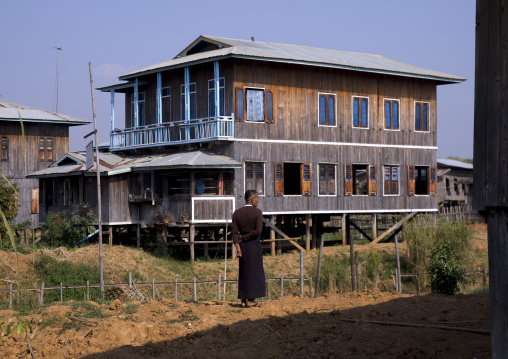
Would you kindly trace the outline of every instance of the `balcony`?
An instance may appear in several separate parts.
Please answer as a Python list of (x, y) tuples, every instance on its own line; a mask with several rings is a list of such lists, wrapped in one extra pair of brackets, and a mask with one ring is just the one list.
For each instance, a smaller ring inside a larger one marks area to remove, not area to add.
[(139, 148), (182, 144), (222, 140), (229, 140), (234, 138), (234, 115), (229, 116), (211, 117), (185, 121), (181, 121), (150, 125), (120, 130), (115, 130), (110, 133), (110, 151), (120, 150)]

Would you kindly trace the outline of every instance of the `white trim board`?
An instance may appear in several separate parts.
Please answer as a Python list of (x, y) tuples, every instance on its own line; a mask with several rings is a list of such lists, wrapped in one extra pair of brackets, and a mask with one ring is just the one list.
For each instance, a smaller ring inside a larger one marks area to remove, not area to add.
[(274, 140), (233, 138), (229, 141), (244, 142), (274, 143), (277, 144), (309, 144), (314, 145), (337, 146), (364, 147), (370, 147), (393, 148), (418, 149), (432, 150), (436, 150), (439, 148), (436, 146), (418, 146), (412, 145), (374, 144), (358, 143), (336, 142), (305, 141), (289, 140)]
[(296, 214), (337, 214), (350, 213), (354, 214), (371, 213), (401, 213), (424, 212), (438, 212), (438, 208), (434, 209), (417, 209), (419, 210), (411, 209), (403, 209), (381, 210), (344, 210), (336, 209), (338, 210), (316, 211), (311, 210), (307, 211), (285, 211), (267, 212), (263, 212), (263, 215), (273, 215)]

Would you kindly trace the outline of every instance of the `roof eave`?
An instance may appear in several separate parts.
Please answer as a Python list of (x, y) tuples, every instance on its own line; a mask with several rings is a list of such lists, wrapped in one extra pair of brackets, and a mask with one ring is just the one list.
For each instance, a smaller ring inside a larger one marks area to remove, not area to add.
[[(54, 120), (47, 120), (33, 119), (29, 119), (23, 118), (22, 121), (25, 123), (31, 122), (32, 123), (45, 123), (56, 124), (72, 126), (82, 125), (86, 125), (91, 123), (91, 121), (82, 120), (84, 121), (82, 122), (74, 121), (70, 121), (60, 120), (62, 121)], [(20, 120), (19, 118), (0, 118), (0, 121), (8, 121), (19, 122)]]

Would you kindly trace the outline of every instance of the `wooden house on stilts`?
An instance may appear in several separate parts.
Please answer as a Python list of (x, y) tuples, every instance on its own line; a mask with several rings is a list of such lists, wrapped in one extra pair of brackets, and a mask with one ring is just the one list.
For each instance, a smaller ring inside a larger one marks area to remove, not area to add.
[[(256, 189), (260, 195), (259, 205), (268, 221), (293, 237), (299, 237), (296, 229), (307, 235), (306, 249), (310, 248), (310, 224), (315, 238), (323, 232), (322, 223), (332, 216), (342, 217), (343, 226), (349, 214), (369, 214), (375, 220), (377, 214), (388, 213), (437, 212), (436, 181), (437, 134), (436, 85), (464, 82), (462, 78), (401, 63), (381, 56), (254, 41), (201, 36), (172, 59), (119, 76), (122, 83), (100, 88), (111, 95), (111, 126), (109, 151), (101, 159), (102, 197), (107, 207), (103, 212), (104, 224), (112, 229), (123, 227), (160, 229), (153, 221), (154, 215), (166, 208), (170, 213), (170, 224), (162, 226), (161, 242), (171, 238), (181, 239), (182, 229), (187, 232), (193, 258), (194, 248), (200, 240), (208, 242), (208, 234), (217, 226), (224, 226), (234, 209), (244, 205), (243, 196), (246, 189)], [(69, 154), (48, 169), (32, 174), (51, 188), (51, 181), (72, 180), (75, 175), (79, 191), (94, 190), (92, 173), (83, 170), (83, 155)], [(124, 129), (117, 129), (119, 120), (114, 115), (115, 97), (118, 93), (125, 95), (125, 119), (121, 119)], [(47, 210), (62, 208), (65, 202), (50, 205)], [(189, 222), (185, 224), (183, 214), (189, 212)], [(62, 165), (69, 165), (67, 173), (61, 169)]]

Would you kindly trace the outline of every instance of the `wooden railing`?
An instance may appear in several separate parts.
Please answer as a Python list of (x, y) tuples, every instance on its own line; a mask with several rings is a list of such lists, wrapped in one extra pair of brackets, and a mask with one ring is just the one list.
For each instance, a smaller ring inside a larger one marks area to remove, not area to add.
[(110, 150), (143, 147), (172, 144), (180, 144), (216, 140), (227, 140), (234, 137), (234, 115), (229, 116), (211, 117), (184, 121), (180, 121), (165, 123), (112, 131), (110, 134)]

